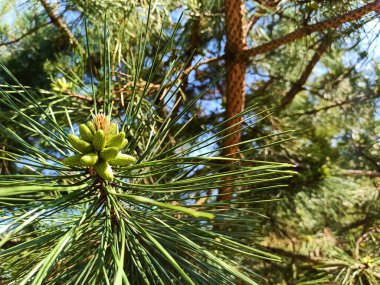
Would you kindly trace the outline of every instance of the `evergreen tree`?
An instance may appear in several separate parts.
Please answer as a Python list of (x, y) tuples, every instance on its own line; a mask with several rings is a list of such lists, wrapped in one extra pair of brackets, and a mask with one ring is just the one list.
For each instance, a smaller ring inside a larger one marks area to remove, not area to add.
[[(377, 34), (373, 31), (380, 6), (380, 1), (228, 1), (56, 1), (40, 1), (2, 3), (0, 14), (9, 19), (2, 24), (0, 88), (1, 127), (0, 226), (0, 280), (6, 284), (278, 284), (377, 284), (380, 278), (379, 219), (378, 65), (376, 52)], [(96, 130), (88, 132), (85, 125)], [(12, 7), (22, 12), (12, 13)]]

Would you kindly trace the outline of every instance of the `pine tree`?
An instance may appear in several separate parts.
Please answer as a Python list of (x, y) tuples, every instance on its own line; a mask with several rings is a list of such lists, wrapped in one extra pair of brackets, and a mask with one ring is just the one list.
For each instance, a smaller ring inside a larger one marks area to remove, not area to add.
[[(377, 284), (379, 280), (378, 180), (379, 172), (377, 99), (379, 72), (376, 64), (369, 65), (377, 36), (369, 31), (380, 8), (380, 1), (182, 1), (156, 1), (150, 4), (143, 1), (62, 1), (53, 3), (41, 0), (24, 4), (24, 18), (19, 17), (14, 30), (7, 24), (2, 25), (1, 85), (0, 186), (1, 220), (0, 279), (7, 284), (82, 284), (87, 283), (172, 284)], [(101, 114), (118, 127), (120, 141), (113, 146), (102, 146), (111, 136), (109, 128), (92, 126), (99, 132), (94, 149), (92, 134), (82, 125)], [(292, 180), (291, 164), (298, 173)], [(126, 140), (122, 148), (119, 144), (124, 135)], [(0, 12), (6, 13), (11, 4)]]
[[(0, 126), (2, 137), (2, 161), (14, 164), (14, 170), (5, 169), (1, 176), (0, 189), (2, 233), (0, 259), (2, 265), (1, 278), (4, 284), (215, 284), (220, 283), (233, 284), (239, 280), (255, 285), (257, 278), (251, 270), (239, 264), (239, 259), (245, 255), (256, 258), (277, 259), (277, 257), (244, 243), (243, 237), (250, 233), (251, 227), (247, 222), (251, 215), (242, 208), (233, 206), (242, 202), (238, 190), (233, 199), (219, 203), (215, 193), (225, 182), (225, 176), (230, 178), (229, 187), (245, 192), (245, 188), (255, 186), (255, 190), (284, 186), (282, 181), (292, 176), (289, 164), (276, 163), (221, 157), (222, 148), (219, 143), (225, 136), (224, 131), (228, 120), (194, 135), (186, 135), (192, 118), (186, 118), (187, 113), (205, 93), (207, 89), (188, 101), (176, 116), (171, 115), (174, 108), (173, 100), (178, 92), (183, 70), (178, 69), (177, 60), (173, 60), (159, 86), (152, 87), (152, 81), (160, 70), (161, 52), (154, 54), (151, 62), (146, 61), (148, 34), (142, 34), (131, 57), (124, 57), (121, 64), (113, 58), (112, 23), (108, 23), (105, 15), (102, 33), (102, 69), (98, 70), (98, 77), (84, 80), (74, 73), (60, 69), (62, 76), (52, 81), (51, 91), (24, 87), (2, 63), (1, 68), (4, 75), (1, 91), (2, 120)], [(158, 38), (160, 49), (167, 50), (173, 47), (175, 34), (164, 33)], [(227, 228), (222, 229), (226, 221), (240, 228), (240, 233)], [(241, 166), (228, 170), (222, 160)], [(43, 1), (44, 8), (54, 17), (53, 10)], [(251, 116), (253, 108), (248, 108), (243, 114)], [(146, 19), (144, 32), (151, 24), (150, 19)], [(92, 38), (86, 37), (86, 44), (90, 55), (89, 42)], [(225, 204), (232, 208), (226, 213)], [(78, 46), (72, 41), (73, 48)]]

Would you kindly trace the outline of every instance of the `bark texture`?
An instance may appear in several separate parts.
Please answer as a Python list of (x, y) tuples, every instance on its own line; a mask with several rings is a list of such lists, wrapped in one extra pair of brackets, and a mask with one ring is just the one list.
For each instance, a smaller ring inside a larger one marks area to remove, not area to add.
[[(234, 117), (228, 125), (230, 126), (226, 132), (227, 137), (225, 139), (223, 143), (224, 148), (223, 155), (229, 157), (234, 158), (239, 150), (239, 146), (234, 145), (240, 142), (241, 133), (240, 133), (242, 118), (236, 115), (243, 111), (245, 98), (245, 77), (247, 65), (246, 60), (240, 60), (236, 55), (240, 53), (246, 48), (245, 27), (244, 13), (245, 15), (244, 2), (241, 0), (225, 0), (226, 35), (227, 39), (225, 51), (227, 72), (226, 77), (226, 115), (227, 119)], [(225, 186), (220, 191), (218, 200), (223, 201), (231, 199), (233, 188), (230, 186)], [(230, 184), (230, 179), (226, 179), (226, 184)]]

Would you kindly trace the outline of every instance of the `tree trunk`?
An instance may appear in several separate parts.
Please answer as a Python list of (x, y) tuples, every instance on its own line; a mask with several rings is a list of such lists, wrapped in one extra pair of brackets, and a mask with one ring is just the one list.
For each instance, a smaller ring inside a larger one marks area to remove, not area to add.
[[(245, 84), (246, 64), (245, 60), (238, 60), (236, 56), (242, 52), (246, 47), (244, 14), (245, 12), (243, 0), (225, 0), (225, 10), (226, 32), (227, 41), (225, 50), (227, 71), (226, 78), (226, 115), (227, 119), (232, 117), (243, 111), (245, 98)], [(229, 122), (228, 127), (233, 126), (226, 131), (227, 139), (226, 137), (223, 143), (224, 148), (223, 151), (223, 156), (232, 158), (236, 157), (239, 150), (239, 146), (233, 145), (240, 142), (241, 133), (240, 133), (242, 117), (238, 116)], [(226, 185), (219, 191), (219, 201), (225, 201), (231, 199), (233, 188), (230, 186)], [(226, 184), (230, 184), (232, 179), (226, 178)]]

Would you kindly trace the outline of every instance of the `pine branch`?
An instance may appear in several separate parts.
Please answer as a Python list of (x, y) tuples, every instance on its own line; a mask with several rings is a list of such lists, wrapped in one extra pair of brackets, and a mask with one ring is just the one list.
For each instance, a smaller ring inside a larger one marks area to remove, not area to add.
[(372, 235), (376, 233), (380, 233), (380, 227), (375, 227), (373, 228), (359, 237), (356, 242), (355, 245), (355, 256), (356, 260), (360, 260), (361, 256), (360, 255), (360, 249), (361, 245), (369, 239), (371, 239)]
[(340, 107), (341, 107), (348, 104), (355, 103), (359, 103), (364, 102), (378, 98), (378, 96), (372, 96), (368, 97), (363, 96), (359, 97), (356, 97), (347, 99), (343, 101), (337, 102), (333, 104), (324, 107), (318, 108), (314, 108), (310, 110), (303, 112), (298, 112), (287, 115), (290, 117), (306, 115), (313, 115), (318, 113), (322, 111), (326, 111), (333, 108)]
[(373, 171), (357, 170), (345, 170), (339, 173), (340, 175), (355, 176), (375, 177), (380, 177), (380, 172)]
[(246, 35), (250, 32), (253, 27), (263, 15), (264, 12), (265, 14), (265, 10), (259, 10), (253, 15), (252, 16), (249, 20), (246, 26)]
[(21, 37), (15, 38), (15, 39), (0, 43), (0, 47), (1, 46), (11, 45), (16, 43), (20, 41), (26, 37), (30, 35), (31, 35), (36, 32), (40, 29), (49, 24), (51, 23), (49, 22), (47, 23), (45, 23), (39, 26), (37, 26), (29, 30), (25, 33), (20, 36)]
[(366, 5), (357, 9), (351, 11), (343, 15), (313, 24), (305, 26), (294, 31), (280, 38), (253, 48), (248, 49), (238, 54), (238, 58), (243, 61), (260, 54), (266, 53), (274, 50), (279, 47), (297, 40), (316, 32), (322, 32), (331, 29), (335, 29), (346, 23), (354, 21), (359, 19), (369, 13), (380, 10), (380, 0), (377, 0), (372, 3)]
[(370, 217), (366, 216), (365, 218), (355, 221), (341, 228), (337, 233), (337, 235), (341, 235), (346, 232), (352, 229), (370, 224), (370, 222), (372, 222), (373, 217)]
[(194, 65), (189, 67), (184, 70), (182, 77), (187, 75), (192, 71), (199, 68), (200, 66), (216, 62), (226, 59), (224, 55), (220, 57), (215, 57), (200, 61)]
[(306, 67), (301, 76), (298, 80), (286, 94), (283, 98), (281, 102), (281, 108), (283, 108), (290, 104), (298, 93), (303, 90), (303, 87), (307, 80), (311, 74), (315, 66), (319, 61), (321, 57), (327, 50), (334, 38), (330, 35), (326, 35), (322, 40), (322, 41), (318, 48), (315, 52), (312, 58)]
[(271, 253), (276, 254), (282, 257), (286, 257), (292, 259), (292, 260), (296, 260), (300, 262), (304, 262), (314, 264), (322, 264), (324, 260), (320, 258), (316, 257), (312, 257), (298, 253), (289, 251), (283, 249), (272, 247), (266, 246), (265, 249), (266, 249), (271, 252)]
[(69, 42), (73, 47), (74, 48), (78, 48), (81, 54), (85, 54), (85, 51), (66, 24), (63, 20), (64, 19), (60, 18), (58, 14), (56, 13), (57, 7), (51, 7), (46, 0), (40, 0), (41, 5), (43, 6), (53, 24), (58, 28), (60, 32), (64, 34)]
[[(197, 53), (197, 48), (199, 47), (200, 43), (200, 17), (196, 17), (191, 24), (190, 45), (186, 51), (185, 56), (187, 60), (187, 64), (186, 65), (185, 70), (191, 67), (192, 62), (194, 58)], [(182, 96), (181, 92), (178, 92), (176, 96), (176, 102), (178, 102), (172, 112), (172, 114), (173, 118), (177, 116), (182, 102)], [(183, 78), (182, 89), (184, 93), (186, 92), (189, 82), (188, 76), (184, 76)]]
[(245, 33), (247, 35), (256, 23), (264, 16), (267, 11), (277, 7), (280, 1), (278, 0), (275, 1), (270, 3), (269, 3), (266, 5), (259, 8), (251, 17), (246, 24)]
[[(238, 53), (235, 55), (238, 60), (246, 61), (251, 57), (269, 52), (274, 50), (279, 47), (289, 43), (293, 42), (306, 36), (310, 35), (315, 32), (322, 32), (331, 29), (335, 29), (346, 23), (348, 23), (357, 20), (366, 15), (372, 12), (380, 10), (380, 0), (376, 0), (376, 1), (342, 15), (338, 17), (336, 17), (310, 25), (305, 26), (294, 31), (280, 38), (267, 43), (263, 44), (259, 46), (250, 48)], [(191, 67), (186, 69), (184, 73), (186, 74), (190, 73), (194, 69), (196, 69), (200, 66), (220, 61), (226, 59), (225, 53), (224, 55), (217, 57), (212, 58), (202, 61)]]

